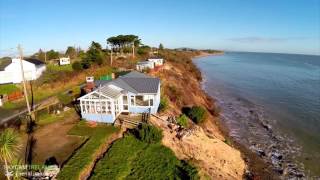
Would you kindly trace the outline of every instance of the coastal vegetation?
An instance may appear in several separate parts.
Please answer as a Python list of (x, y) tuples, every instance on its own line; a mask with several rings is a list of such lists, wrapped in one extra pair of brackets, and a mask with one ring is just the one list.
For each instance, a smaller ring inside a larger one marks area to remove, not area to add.
[(137, 139), (146, 143), (156, 143), (160, 142), (162, 138), (162, 134), (161, 130), (153, 126), (146, 124), (141, 124), (140, 127), (134, 130), (133, 133)]
[(65, 54), (67, 56), (71, 58), (72, 59), (76, 58), (77, 54), (77, 50), (73, 47), (72, 46), (68, 46), (66, 51)]
[(138, 36), (134, 35), (117, 35), (119, 36), (114, 36), (110, 37), (107, 39), (107, 43), (110, 44), (113, 51), (122, 53), (125, 52), (125, 53), (132, 52), (132, 47), (138, 47), (141, 43), (141, 41)]
[(167, 97), (163, 96), (161, 96), (159, 107), (158, 112), (164, 112), (168, 107), (168, 101)]
[(161, 139), (161, 131), (155, 127), (150, 125), (144, 125), (139, 128), (129, 132), (122, 139), (115, 141), (103, 158), (98, 162), (94, 170), (90, 179), (198, 179), (199, 177), (196, 168), (195, 168), (186, 162), (178, 160), (170, 149), (164, 146), (159, 142)]
[(2, 84), (4, 85), (0, 85), (0, 94), (8, 94), (18, 90), (20, 89), (15, 85), (13, 84)]
[(81, 66), (81, 62), (77, 61), (72, 64), (72, 69), (76, 71), (79, 71), (83, 69), (82, 64)]
[(183, 114), (179, 116), (176, 120), (179, 125), (183, 127), (187, 127), (188, 125), (188, 117), (184, 114)]
[(184, 112), (191, 120), (197, 124), (201, 123), (202, 122), (203, 122), (206, 117), (206, 111), (203, 107), (199, 106), (194, 106), (190, 108), (184, 108)]
[(60, 179), (79, 179), (82, 171), (85, 171), (88, 165), (96, 159), (95, 155), (103, 143), (107, 141), (107, 140), (112, 134), (117, 132), (118, 130), (117, 128), (104, 124), (99, 124), (95, 127), (90, 127), (85, 121), (81, 121), (70, 130), (69, 135), (80, 136), (88, 138), (87, 142), (74, 154), (62, 168), (57, 178)]
[(9, 129), (5, 129), (0, 135), (0, 158), (4, 163), (5, 175), (6, 175), (8, 180), (10, 180), (9, 171), (9, 165), (11, 161), (13, 161), (18, 152), (20, 147), (19, 136), (15, 131), (14, 129), (8, 128)]
[[(198, 174), (197, 169), (190, 165), (188, 162), (179, 160), (174, 152), (167, 147), (163, 146), (161, 140), (163, 137), (161, 130), (154, 126), (143, 124), (140, 128), (127, 132), (123, 138), (113, 143), (101, 160), (99, 160), (92, 173), (91, 179), (120, 178), (124, 178), (135, 179), (139, 178), (152, 179), (198, 179)], [(115, 61), (111, 68), (110, 57), (110, 50), (101, 48), (103, 47), (98, 43), (92, 42), (87, 52), (72, 47), (68, 47), (64, 55), (69, 56), (74, 60), (72, 64), (65, 67), (62, 66), (48, 65), (48, 69), (41, 78), (33, 82), (33, 91), (37, 101), (45, 99), (53, 96), (59, 100), (63, 105), (68, 105), (79, 93), (79, 85), (84, 82), (86, 76), (93, 76), (98, 79), (101, 75), (109, 74), (114, 71), (117, 75), (123, 72), (118, 72), (116, 68), (122, 68), (133, 67), (139, 58), (148, 57), (153, 49), (149, 46), (141, 45), (140, 39), (136, 36), (134, 39), (139, 40), (139, 43), (132, 43), (136, 41), (127, 40), (125, 44), (119, 45), (113, 44), (112, 47), (115, 51)], [(191, 58), (200, 54), (196, 51), (187, 52), (164, 49), (163, 44), (156, 56), (164, 57), (168, 63), (160, 72), (145, 72), (160, 77), (163, 83), (161, 99), (159, 107), (160, 114), (165, 114), (169, 111), (177, 111), (177, 113), (172, 113), (180, 115), (177, 119), (178, 125), (188, 128), (191, 122), (190, 119), (197, 123), (205, 122), (207, 109), (206, 103), (200, 102), (195, 97), (199, 94), (197, 84), (201, 79), (201, 75), (199, 71), (192, 63)], [(80, 120), (69, 132), (68, 136), (76, 136), (82, 140), (77, 142), (71, 153), (68, 151), (65, 156), (70, 156), (66, 162), (61, 158), (65, 162), (57, 179), (77, 179), (81, 178), (83, 173), (90, 173), (92, 164), (97, 160), (97, 154), (101, 152), (102, 147), (109, 138), (119, 130), (111, 126), (100, 124), (94, 127)], [(74, 109), (61, 113), (61, 115), (44, 113), (38, 116), (39, 129), (58, 123), (65, 118), (69, 118), (68, 112), (75, 114)], [(137, 56), (133, 59), (123, 55), (122, 53), (130, 54), (133, 46)], [(189, 113), (181, 114), (181, 108), (190, 105), (192, 107)]]
[(63, 120), (67, 118), (70, 118), (71, 115), (75, 113), (75, 110), (73, 109), (69, 109), (71, 110), (61, 112), (60, 114), (51, 114), (47, 112), (41, 112), (36, 114), (36, 122), (38, 126), (43, 126), (59, 121)]
[(69, 104), (73, 101), (73, 97), (65, 93), (59, 93), (57, 96), (60, 102), (64, 105), (68, 105)]

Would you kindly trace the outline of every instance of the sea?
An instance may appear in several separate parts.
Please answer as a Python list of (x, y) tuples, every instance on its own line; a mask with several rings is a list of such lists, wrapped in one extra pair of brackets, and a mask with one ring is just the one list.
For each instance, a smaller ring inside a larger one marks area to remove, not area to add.
[(204, 78), (202, 84), (205, 91), (216, 100), (216, 104), (221, 110), (221, 122), (226, 126), (231, 137), (251, 150), (256, 153), (270, 165), (274, 172), (285, 178), (293, 177), (316, 178), (320, 178), (320, 56), (312, 55), (283, 54), (275, 53), (230, 52), (227, 52), (223, 55), (216, 55), (197, 58), (194, 62), (201, 71)]

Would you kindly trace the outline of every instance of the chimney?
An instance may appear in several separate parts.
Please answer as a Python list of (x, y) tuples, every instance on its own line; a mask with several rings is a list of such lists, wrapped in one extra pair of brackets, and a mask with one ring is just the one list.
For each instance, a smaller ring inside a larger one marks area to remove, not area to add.
[(95, 89), (94, 77), (93, 76), (90, 76), (86, 77), (86, 85), (85, 90), (87, 93), (93, 91), (94, 87)]

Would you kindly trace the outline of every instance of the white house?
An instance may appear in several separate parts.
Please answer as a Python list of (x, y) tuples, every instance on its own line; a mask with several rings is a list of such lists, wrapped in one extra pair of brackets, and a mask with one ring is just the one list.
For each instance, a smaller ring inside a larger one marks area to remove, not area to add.
[(148, 60), (149, 62), (153, 62), (155, 66), (162, 66), (163, 64), (163, 58), (149, 58)]
[(63, 58), (59, 58), (59, 65), (66, 65), (70, 64), (70, 58), (68, 57), (61, 57)]
[[(11, 83), (18, 83), (22, 82), (22, 78), (21, 63), (20, 59), (16, 58), (12, 59), (12, 60), (5, 63), (0, 66), (0, 84)], [(22, 61), (24, 72), (24, 76), (26, 80), (34, 80), (40, 77), (42, 73), (46, 70), (46, 66), (45, 65), (42, 61), (35, 59), (26, 59)]]
[(145, 74), (134, 71), (127, 74), (105, 84), (94, 91), (87, 94), (79, 98), (82, 118), (93, 121), (101, 122), (112, 123), (116, 120), (117, 116), (123, 112), (132, 113), (138, 113), (149, 112), (153, 114), (157, 112), (160, 102), (160, 79), (145, 75)]
[(154, 69), (154, 63), (150, 61), (141, 61), (143, 62), (138, 62), (136, 65), (136, 70), (141, 71), (148, 69)]

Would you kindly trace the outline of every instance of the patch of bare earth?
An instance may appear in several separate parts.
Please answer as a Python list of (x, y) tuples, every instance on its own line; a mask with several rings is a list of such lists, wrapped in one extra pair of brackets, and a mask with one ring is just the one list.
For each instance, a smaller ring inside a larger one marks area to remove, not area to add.
[(49, 124), (38, 129), (34, 133), (34, 138), (37, 140), (33, 148), (33, 155), (32, 162), (36, 164), (36, 163), (41, 164), (45, 162), (45, 160), (53, 156), (57, 159), (58, 163), (60, 164), (66, 160), (72, 153), (77, 147), (79, 147), (84, 140), (84, 138), (73, 136), (68, 135), (69, 130), (77, 123), (79, 118), (76, 113), (71, 116), (63, 120), (55, 122), (56, 123)]
[(233, 148), (217, 138), (212, 138), (208, 137), (201, 127), (194, 125), (192, 129), (178, 131), (174, 125), (167, 122), (154, 117), (151, 118), (151, 123), (163, 130), (163, 136), (162, 143), (166, 146), (173, 150), (176, 156), (180, 159), (188, 160), (194, 163), (198, 168), (212, 179), (242, 179), (246, 166), (243, 160), (239, 151)]
[[(192, 63), (193, 62), (183, 62), (167, 59), (167, 60), (162, 70), (151, 74), (160, 78), (161, 80), (162, 92), (169, 100), (169, 107), (166, 112), (159, 114), (164, 117), (162, 121), (154, 117), (150, 119), (152, 123), (163, 130), (164, 137), (162, 141), (163, 144), (173, 150), (176, 155), (179, 159), (190, 160), (199, 170), (204, 178), (203, 173), (213, 179), (242, 179), (246, 169), (246, 165), (239, 150), (229, 145), (224, 142), (225, 138), (220, 130), (218, 115), (218, 110), (214, 104), (214, 100), (209, 97), (201, 88), (201, 79), (199, 79), (199, 73)], [(166, 119), (169, 116), (179, 116), (183, 107), (196, 105), (205, 107), (208, 111), (206, 120), (198, 126), (193, 124), (191, 129), (179, 130), (176, 129), (175, 125), (167, 123)]]

